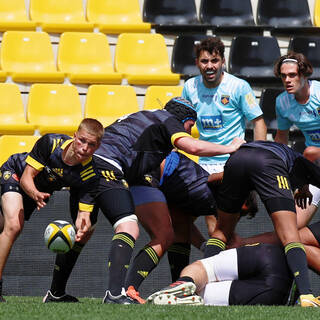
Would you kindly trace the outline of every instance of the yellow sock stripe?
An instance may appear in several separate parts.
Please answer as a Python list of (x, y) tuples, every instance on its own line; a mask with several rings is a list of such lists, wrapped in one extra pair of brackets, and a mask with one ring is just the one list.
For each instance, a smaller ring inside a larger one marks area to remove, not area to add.
[(219, 247), (223, 250), (225, 250), (226, 246), (226, 244), (224, 242), (219, 239), (213, 238), (212, 238), (207, 241), (207, 245), (210, 245)]
[(285, 254), (287, 254), (289, 250), (296, 248), (300, 248), (301, 249), (305, 252), (305, 249), (303, 245), (301, 244), (303, 243), (296, 242), (292, 242), (294, 243), (290, 243), (285, 246)]
[(126, 243), (132, 248), (134, 247), (134, 241), (125, 235), (120, 233), (113, 236), (112, 241), (117, 239), (120, 240), (124, 241)]
[(173, 245), (169, 247), (168, 251), (176, 253), (185, 255), (189, 255), (190, 253), (190, 249), (177, 245)]
[(156, 253), (154, 249), (151, 247), (147, 247), (145, 248), (144, 249), (146, 253), (147, 253), (154, 263), (156, 266), (159, 262), (159, 258)]

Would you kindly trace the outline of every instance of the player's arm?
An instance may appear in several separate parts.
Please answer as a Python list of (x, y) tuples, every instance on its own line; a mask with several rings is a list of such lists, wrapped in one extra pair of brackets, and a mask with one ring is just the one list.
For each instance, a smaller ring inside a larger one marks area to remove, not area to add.
[(278, 129), (276, 133), (275, 140), (274, 138), (275, 142), (281, 143), (284, 144), (286, 144), (287, 146), (288, 142), (289, 129), (287, 130), (280, 130)]
[(86, 211), (83, 211), (79, 210), (75, 224), (77, 232), (76, 235), (76, 240), (77, 242), (81, 242), (85, 238), (87, 234), (91, 229), (91, 223), (90, 216), (90, 212)]
[(208, 183), (215, 185), (217, 185), (221, 183), (223, 178), (223, 173), (225, 172), (221, 172), (217, 173), (213, 173), (208, 176)]
[(28, 164), (27, 164), (20, 180), (20, 185), (26, 194), (36, 202), (38, 210), (46, 205), (46, 204), (45, 200), (50, 197), (50, 193), (40, 192), (36, 187), (34, 181), (35, 177), (39, 174), (40, 171), (39, 171)]
[(254, 127), (254, 140), (266, 140), (267, 128), (264, 120), (262, 116), (260, 116), (252, 120)]
[(234, 138), (230, 145), (222, 145), (209, 142), (208, 141), (198, 140), (195, 139), (190, 136), (181, 136), (174, 140), (174, 146), (181, 150), (193, 155), (209, 157), (218, 155), (229, 154), (234, 152), (246, 141), (238, 137)]

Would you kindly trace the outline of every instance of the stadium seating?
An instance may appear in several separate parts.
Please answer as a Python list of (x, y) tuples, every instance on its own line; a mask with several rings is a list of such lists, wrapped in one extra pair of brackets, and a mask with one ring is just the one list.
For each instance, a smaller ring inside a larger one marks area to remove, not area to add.
[(51, 44), (49, 35), (45, 32), (25, 31), (6, 31), (3, 36), (1, 51), (1, 67), (11, 77), (13, 81), (20, 82), (64, 82), (64, 74), (57, 71), (56, 64), (54, 57), (53, 49)]
[(251, 35), (245, 36), (240, 36), (233, 38), (230, 49), (229, 60), (229, 72), (239, 77), (243, 78), (252, 83), (275, 83), (281, 81), (275, 77), (273, 71), (274, 63), (280, 56), (280, 50), (277, 39), (275, 37), (261, 36), (255, 36)]
[(36, 30), (36, 23), (28, 19), (26, 7), (25, 0), (0, 0), (0, 31), (4, 32), (10, 30)]
[(169, 33), (177, 34), (189, 32), (206, 32), (207, 27), (201, 24), (198, 18), (196, 9), (196, 5), (195, 0), (144, 0), (143, 13), (143, 21), (151, 23), (157, 32), (162, 33)]
[(17, 84), (9, 83), (0, 83), (0, 97), (1, 95), (0, 104), (0, 134), (3, 135), (9, 134), (22, 135), (34, 134), (35, 126), (27, 122), (26, 119), (22, 97)]
[(140, 85), (177, 85), (180, 79), (180, 75), (172, 73), (170, 69), (168, 53), (164, 38), (161, 34), (135, 33), (123, 33), (118, 38), (115, 55), (115, 70), (124, 75), (129, 84)]
[(310, 10), (308, 0), (258, 0), (257, 13), (257, 24), (271, 29), (271, 35), (292, 35), (312, 33), (319, 33), (319, 29), (314, 27), (313, 26), (310, 14)]
[(303, 53), (311, 63), (313, 67), (313, 73), (310, 78), (315, 79), (320, 79), (320, 37), (312, 36), (298, 36), (296, 37), (292, 37), (289, 42), (288, 51), (293, 51), (301, 53)]
[(64, 73), (65, 73), (72, 83), (93, 83), (116, 84), (120, 84), (122, 80), (122, 75), (114, 71), (108, 40), (105, 34), (99, 33), (66, 32), (61, 35), (58, 50), (58, 69)]
[(86, 21), (84, 13), (83, 2), (82, 0), (45, 0), (47, 1), (39, 0), (30, 0), (30, 14), (31, 20), (37, 22), (41, 27), (43, 31), (54, 33), (61, 33), (65, 31), (93, 31), (93, 24)]
[(152, 109), (162, 109), (168, 101), (172, 98), (177, 96), (181, 96), (182, 91), (183, 87), (181, 86), (149, 86), (146, 91), (145, 96), (144, 105), (143, 109), (151, 110)]
[(210, 25), (213, 32), (213, 34), (230, 34), (234, 35), (241, 34), (258, 34), (262, 35), (263, 29), (255, 24), (251, 2), (251, 0), (201, 0), (199, 14), (201, 23)]
[(313, 0), (315, 1), (314, 8), (313, 17), (314, 15), (314, 26), (319, 27), (320, 27), (320, 1), (318, 0)]
[(114, 122), (117, 119), (129, 113), (133, 113), (139, 111), (138, 103), (135, 91), (133, 87), (129, 86), (105, 85), (91, 85), (88, 90), (85, 107), (85, 117), (95, 118), (99, 120), (104, 126), (107, 126)]
[(0, 137), (0, 167), (12, 154), (16, 153), (29, 152), (33, 149), (32, 148), (35, 143), (39, 138), (39, 136), (27, 135), (4, 135)]
[(196, 43), (208, 37), (204, 34), (183, 34), (177, 36), (174, 43), (172, 52), (171, 63), (171, 68), (172, 72), (180, 74), (182, 78), (186, 79), (199, 74), (199, 70), (196, 64), (195, 60), (196, 58), (194, 48)]
[(103, 0), (105, 1), (97, 0), (87, 0), (87, 19), (100, 29), (98, 31), (110, 34), (118, 34), (126, 32), (150, 32), (151, 28), (151, 23), (143, 23), (140, 9), (139, 0)]
[(27, 119), (30, 123), (34, 124), (41, 135), (48, 133), (61, 133), (73, 135), (82, 119), (81, 102), (76, 87), (71, 85), (59, 84), (33, 84), (30, 89), (27, 107)]

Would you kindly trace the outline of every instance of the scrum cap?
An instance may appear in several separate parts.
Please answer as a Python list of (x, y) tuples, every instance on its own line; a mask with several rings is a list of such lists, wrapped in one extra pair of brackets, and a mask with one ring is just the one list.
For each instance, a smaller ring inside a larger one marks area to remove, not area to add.
[(197, 117), (197, 114), (193, 105), (187, 100), (180, 97), (175, 97), (168, 101), (164, 108), (166, 110), (173, 115), (179, 120), (183, 123), (188, 120), (190, 119), (196, 121)]

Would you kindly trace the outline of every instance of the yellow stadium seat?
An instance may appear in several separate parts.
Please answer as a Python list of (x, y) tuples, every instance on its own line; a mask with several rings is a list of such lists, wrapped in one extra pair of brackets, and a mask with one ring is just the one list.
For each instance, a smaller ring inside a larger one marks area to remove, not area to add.
[(4, 135), (0, 137), (0, 165), (2, 165), (12, 154), (26, 152), (30, 152), (32, 149), (35, 143), (39, 138), (39, 136), (25, 135)]
[(87, 5), (87, 19), (98, 27), (100, 32), (103, 32), (109, 34), (118, 34), (126, 32), (150, 32), (151, 28), (151, 23), (144, 23), (142, 20), (140, 8), (139, 4), (139, 0), (103, 0), (105, 1), (97, 0), (88, 0)]
[(122, 79), (122, 75), (114, 71), (108, 40), (105, 34), (99, 33), (86, 33), (66, 32), (61, 35), (58, 52), (58, 69), (66, 74), (72, 83), (93, 83), (116, 84), (121, 84)]
[(108, 126), (120, 117), (126, 114), (133, 113), (139, 111), (138, 103), (135, 91), (133, 87), (129, 86), (105, 85), (91, 85), (88, 90), (85, 107), (85, 117), (94, 118), (98, 119), (104, 126)]
[(145, 95), (144, 106), (143, 108), (148, 110), (153, 109), (162, 109), (169, 100), (173, 98), (181, 95), (183, 88), (182, 86), (149, 86), (146, 91)]
[(1, 65), (3, 70), (11, 77), (13, 81), (20, 82), (64, 82), (64, 74), (57, 71), (52, 45), (51, 44), (49, 35), (45, 32), (21, 31), (6, 31), (3, 36), (1, 52)]
[(314, 26), (319, 27), (320, 27), (320, 2), (319, 0), (315, 0), (314, 9)]
[(127, 80), (129, 84), (140, 85), (175, 85), (179, 84), (180, 76), (177, 74), (173, 74), (170, 69), (168, 53), (164, 38), (161, 34), (135, 33), (124, 33), (119, 35), (116, 47), (115, 58), (115, 68), (117, 72), (122, 73)]
[(31, 20), (37, 22), (41, 26), (43, 31), (55, 33), (61, 33), (65, 31), (93, 31), (93, 24), (86, 21), (84, 12), (83, 1), (81, 0), (30, 0), (30, 14)]
[(82, 114), (80, 98), (75, 86), (62, 84), (33, 84), (30, 89), (27, 107), (27, 119), (30, 123), (35, 124), (36, 128), (40, 133), (42, 135), (46, 133), (61, 133), (73, 135), (82, 119)]
[(34, 134), (35, 127), (31, 124), (26, 121), (26, 117), (24, 112), (24, 108), (21, 94), (18, 85), (10, 83), (1, 83), (0, 86), (0, 135), (12, 134), (21, 135)]
[(0, 0), (0, 31), (17, 30), (36, 30), (36, 23), (28, 19), (26, 9), (25, 0)]

